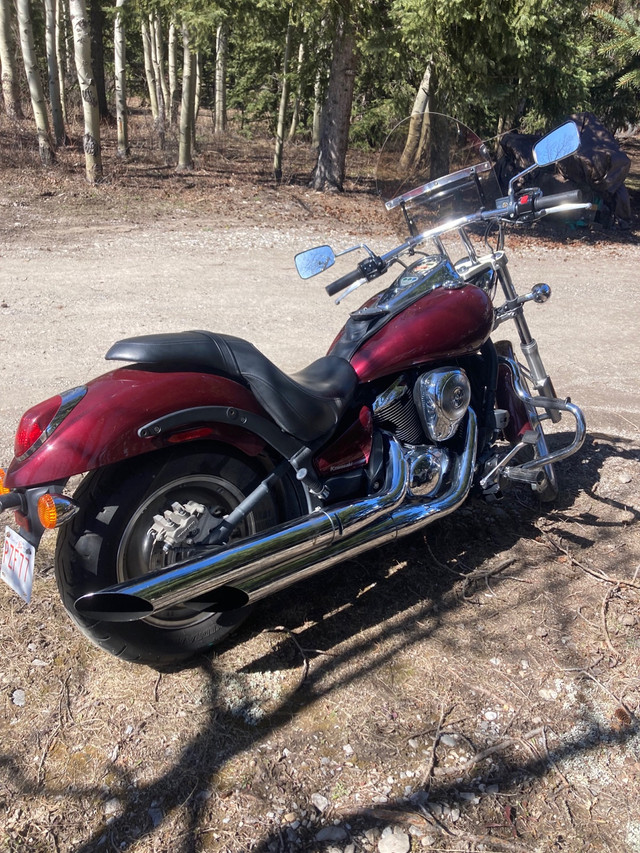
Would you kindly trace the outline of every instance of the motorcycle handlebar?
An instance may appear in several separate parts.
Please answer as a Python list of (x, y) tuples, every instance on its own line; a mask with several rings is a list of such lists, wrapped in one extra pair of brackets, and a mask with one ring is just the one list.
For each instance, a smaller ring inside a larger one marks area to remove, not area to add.
[(358, 268), (334, 281), (325, 287), (326, 292), (331, 296), (338, 293), (357, 281), (365, 278), (359, 268)]
[[(383, 272), (402, 254), (408, 250), (411, 251), (419, 244), (446, 231), (462, 227), (473, 222), (484, 221), (505, 217), (505, 208), (483, 211), (448, 222), (444, 225), (438, 226), (412, 238), (379, 258), (374, 258), (378, 274)], [(529, 200), (527, 204), (529, 213), (543, 211), (547, 212), (556, 207), (582, 204), (582, 193), (579, 189), (545, 196), (541, 195)], [(333, 296), (356, 282), (369, 280), (378, 276), (365, 274), (359, 265), (356, 269), (327, 285), (325, 289), (329, 295)], [(520, 203), (517, 199), (515, 203), (508, 206), (512, 211), (510, 218), (518, 218), (518, 213), (528, 212), (512, 210)]]
[(534, 211), (549, 210), (554, 207), (560, 206), (566, 204), (578, 204), (582, 202), (582, 193), (580, 189), (539, 197), (534, 200), (533, 207)]

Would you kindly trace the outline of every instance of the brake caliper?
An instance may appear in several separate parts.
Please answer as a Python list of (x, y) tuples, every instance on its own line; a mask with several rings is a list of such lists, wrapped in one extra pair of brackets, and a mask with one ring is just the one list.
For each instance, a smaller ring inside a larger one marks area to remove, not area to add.
[(173, 503), (171, 509), (167, 510), (161, 515), (155, 515), (153, 524), (149, 532), (156, 542), (162, 543), (165, 551), (183, 545), (191, 545), (205, 541), (213, 529), (220, 524), (220, 519), (213, 515), (205, 506), (194, 501), (189, 501), (184, 505), (178, 502)]

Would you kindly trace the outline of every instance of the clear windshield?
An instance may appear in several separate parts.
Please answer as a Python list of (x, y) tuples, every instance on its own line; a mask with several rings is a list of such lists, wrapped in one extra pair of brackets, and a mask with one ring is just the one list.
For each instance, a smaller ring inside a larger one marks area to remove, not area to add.
[(405, 233), (420, 234), (445, 220), (453, 220), (484, 209), (494, 209), (496, 200), (502, 195), (493, 167), (488, 148), (474, 132), (453, 118), (440, 114), (428, 113), (422, 116), (416, 114), (399, 123), (388, 137), (380, 154), (376, 172), (377, 189), (386, 207), (398, 220), (398, 224)]

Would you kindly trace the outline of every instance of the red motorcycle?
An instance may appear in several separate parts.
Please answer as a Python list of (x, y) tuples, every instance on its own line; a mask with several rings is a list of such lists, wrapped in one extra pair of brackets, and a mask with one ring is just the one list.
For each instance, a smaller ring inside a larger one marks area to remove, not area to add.
[[(160, 665), (174, 663), (221, 640), (245, 619), (253, 603), (321, 570), (418, 529), (458, 509), (473, 489), (494, 499), (508, 480), (523, 484), (547, 501), (557, 494), (554, 465), (579, 449), (586, 434), (581, 409), (556, 395), (524, 316), (523, 303), (547, 301), (550, 287), (540, 283), (523, 297), (516, 294), (503, 248), (503, 222), (530, 222), (548, 213), (586, 208), (575, 192), (543, 196), (538, 188), (522, 186), (524, 174), (574, 154), (580, 144), (576, 126), (569, 121), (536, 144), (534, 165), (511, 180), (506, 196), (501, 193), (487, 149), (478, 137), (455, 120), (433, 115), (424, 120), (418, 144), (409, 119), (391, 135), (379, 161), (378, 184), (388, 210), (404, 224), (406, 239), (381, 256), (362, 245), (365, 256), (355, 269), (327, 286), (329, 294), (347, 293), (400, 265), (396, 280), (353, 312), (326, 355), (294, 375), (286, 375), (248, 341), (202, 330), (125, 339), (114, 344), (105, 358), (129, 364), (44, 401), (23, 414), (15, 439), (15, 456), (3, 480), (0, 510), (14, 509), (18, 531), (7, 527), (1, 570), (3, 578), (28, 601), (30, 596), (35, 553), (44, 530), (59, 527), (54, 569), (61, 598), (72, 619), (95, 644), (124, 659)], [(336, 261), (331, 247), (321, 246), (297, 255), (296, 266), (303, 279), (324, 271)], [(550, 452), (542, 429), (545, 419), (556, 423), (565, 412), (576, 421), (570, 443)], [(519, 364), (509, 341), (491, 341), (497, 326), (513, 319), (526, 365)], [(64, 491), (69, 479), (84, 474), (72, 497)], [(451, 237), (464, 255), (454, 260)], [(498, 287), (505, 302), (493, 307)]]

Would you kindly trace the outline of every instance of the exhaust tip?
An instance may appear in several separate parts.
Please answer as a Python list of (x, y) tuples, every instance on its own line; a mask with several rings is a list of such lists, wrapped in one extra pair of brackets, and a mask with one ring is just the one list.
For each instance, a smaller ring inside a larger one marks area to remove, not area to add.
[(135, 621), (149, 616), (153, 611), (153, 606), (145, 600), (135, 596), (124, 593), (108, 592), (97, 592), (87, 594), (79, 598), (74, 604), (74, 608), (80, 616), (115, 622), (126, 622)]
[[(79, 616), (111, 622), (130, 622), (146, 618), (154, 612), (153, 604), (141, 597), (125, 593), (104, 591), (86, 594), (75, 601), (74, 607)], [(180, 602), (179, 606), (198, 612), (206, 613), (229, 612), (242, 608), (249, 603), (248, 593), (234, 587), (222, 586), (200, 596)]]

